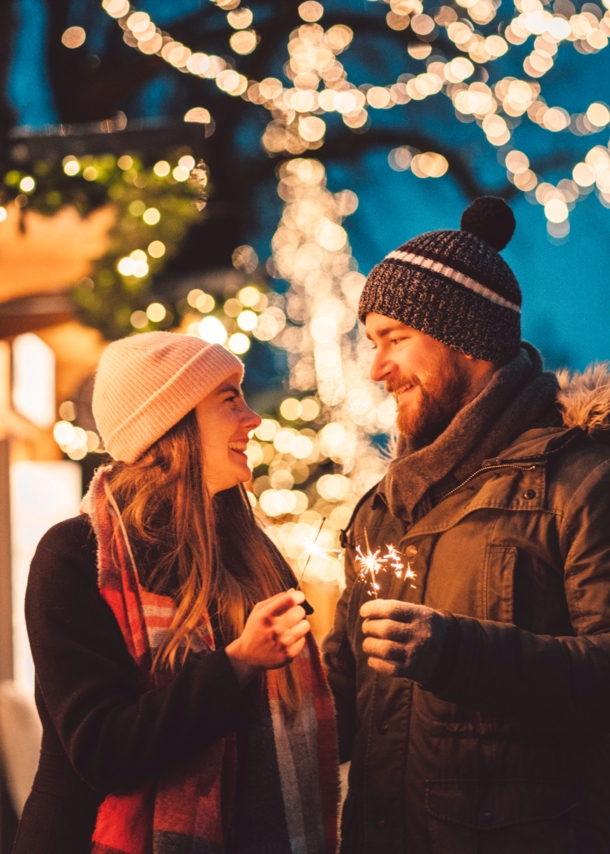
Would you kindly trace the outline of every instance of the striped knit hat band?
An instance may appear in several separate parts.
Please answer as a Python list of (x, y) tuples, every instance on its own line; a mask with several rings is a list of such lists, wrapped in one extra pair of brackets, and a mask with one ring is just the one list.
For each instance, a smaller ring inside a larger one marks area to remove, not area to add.
[(431, 232), (418, 236), (391, 253), (372, 270), (361, 296), (358, 315), (364, 323), (368, 313), (374, 312), (390, 317), (433, 337), (451, 347), (474, 357), (502, 364), (515, 355), (520, 345), (521, 292), (516, 278), (498, 251), (506, 245), (514, 229), (514, 216), (503, 200), (483, 196), (462, 215), (461, 229)]
[(156, 441), (175, 425), (205, 397), (224, 381), (235, 375), (240, 383), (243, 375), (243, 363), (221, 345), (208, 343), (193, 336), (164, 332), (153, 332), (135, 335), (111, 343), (103, 353), (96, 374), (92, 406), (97, 426), (106, 448), (114, 459), (133, 463)]
[(475, 292), (496, 304), (504, 306), (520, 314), (521, 306), (513, 303), (466, 275), (438, 261), (408, 252), (397, 250), (388, 254), (384, 260), (396, 260), (401, 261), (430, 270), (454, 281)]

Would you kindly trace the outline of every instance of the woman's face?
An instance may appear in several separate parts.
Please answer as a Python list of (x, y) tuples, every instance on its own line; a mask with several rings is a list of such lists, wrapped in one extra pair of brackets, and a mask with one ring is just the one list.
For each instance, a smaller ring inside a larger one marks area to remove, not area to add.
[(261, 418), (248, 407), (243, 397), (239, 382), (239, 373), (236, 372), (208, 395), (195, 407), (195, 411), (200, 432), (204, 459), (204, 477), (206, 485), (211, 495), (235, 486), (250, 479), (251, 474), (245, 453), (250, 431), (254, 430), (261, 422)]

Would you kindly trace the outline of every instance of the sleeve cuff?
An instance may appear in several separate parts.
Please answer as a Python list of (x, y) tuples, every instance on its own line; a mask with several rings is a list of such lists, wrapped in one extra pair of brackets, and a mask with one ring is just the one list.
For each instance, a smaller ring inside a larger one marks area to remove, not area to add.
[(439, 659), (432, 676), (429, 681), (421, 686), (423, 690), (437, 694), (442, 692), (450, 682), (458, 657), (460, 641), (460, 623), (453, 614), (447, 611), (440, 611), (447, 621), (447, 631)]

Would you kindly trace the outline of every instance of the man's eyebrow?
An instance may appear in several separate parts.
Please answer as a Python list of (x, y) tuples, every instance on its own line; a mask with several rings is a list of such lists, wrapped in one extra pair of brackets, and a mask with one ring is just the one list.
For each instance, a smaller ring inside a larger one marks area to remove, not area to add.
[[(375, 330), (375, 337), (383, 339), (392, 332), (399, 328), (400, 328), (398, 324), (384, 327), (380, 330)], [(366, 336), (369, 340), (373, 340), (372, 336), (366, 331), (365, 332)]]

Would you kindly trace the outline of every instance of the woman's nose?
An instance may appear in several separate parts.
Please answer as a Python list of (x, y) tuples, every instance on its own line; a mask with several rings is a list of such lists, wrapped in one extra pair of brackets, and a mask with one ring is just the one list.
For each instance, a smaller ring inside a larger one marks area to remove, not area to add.
[(244, 425), (248, 432), (255, 430), (261, 423), (262, 419), (260, 416), (246, 405), (244, 413)]

